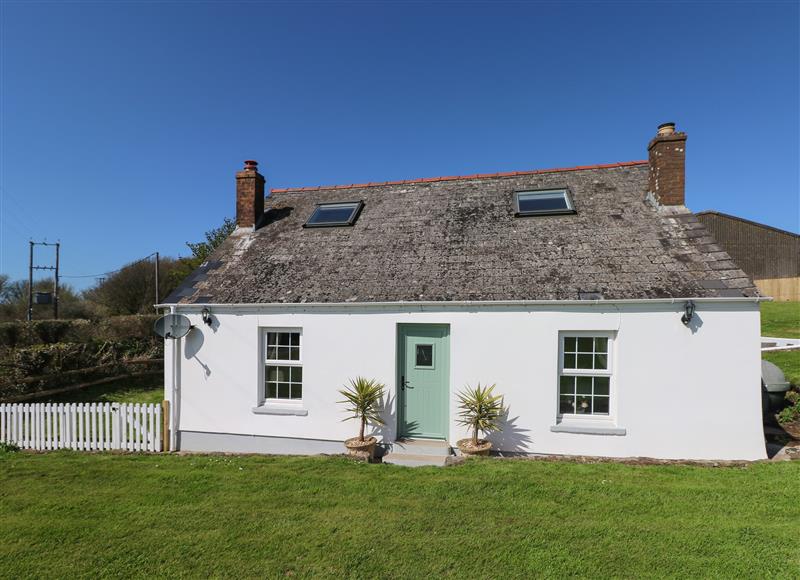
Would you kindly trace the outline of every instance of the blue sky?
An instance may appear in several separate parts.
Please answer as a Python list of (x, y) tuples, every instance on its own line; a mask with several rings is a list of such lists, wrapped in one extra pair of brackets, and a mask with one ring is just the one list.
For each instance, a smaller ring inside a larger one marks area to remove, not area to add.
[[(692, 210), (716, 209), (789, 230), (799, 231), (800, 32), (798, 2), (621, 3), (119, 2), (1, 2), (0, 9), (2, 55), (0, 125), (0, 271), (16, 278), (26, 277), (28, 238), (62, 242), (62, 273), (69, 276), (104, 272), (157, 250), (167, 255), (186, 254), (185, 241), (194, 241), (234, 212), (234, 174), (247, 158), (257, 159), (271, 187), (331, 184), (580, 165), (642, 159), (659, 122), (674, 121), (687, 133), (687, 204)], [(64, 280), (81, 288), (95, 281), (91, 278)]]

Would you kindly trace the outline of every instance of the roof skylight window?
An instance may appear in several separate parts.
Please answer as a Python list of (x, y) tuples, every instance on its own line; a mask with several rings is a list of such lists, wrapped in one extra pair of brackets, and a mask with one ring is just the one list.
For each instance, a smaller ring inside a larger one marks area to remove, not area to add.
[(565, 214), (576, 213), (566, 189), (550, 189), (552, 190), (522, 191), (515, 193), (515, 201), (517, 212), (516, 216), (540, 215)]
[(364, 204), (362, 200), (354, 202), (330, 203), (318, 204), (315, 210), (304, 225), (304, 227), (329, 227), (352, 226), (356, 220)]

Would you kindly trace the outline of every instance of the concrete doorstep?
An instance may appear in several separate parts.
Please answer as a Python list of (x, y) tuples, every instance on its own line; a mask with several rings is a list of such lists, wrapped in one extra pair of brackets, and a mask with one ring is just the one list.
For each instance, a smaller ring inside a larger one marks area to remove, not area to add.
[(425, 466), (432, 466), (445, 467), (448, 458), (452, 456), (451, 448), (447, 442), (435, 440), (412, 440), (408, 439), (394, 442), (390, 452), (382, 458), (383, 463), (412, 467)]

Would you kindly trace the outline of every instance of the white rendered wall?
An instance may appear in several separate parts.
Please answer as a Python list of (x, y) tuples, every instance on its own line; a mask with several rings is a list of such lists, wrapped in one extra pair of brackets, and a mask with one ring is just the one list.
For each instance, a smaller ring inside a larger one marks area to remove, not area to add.
[[(496, 383), (510, 411), (505, 431), (492, 437), (496, 448), (506, 451), (554, 454), (697, 459), (757, 459), (765, 457), (760, 396), (759, 309), (756, 303), (700, 303), (691, 329), (680, 323), (683, 302), (672, 304), (593, 304), (584, 306), (480, 307), (333, 307), (269, 307), (233, 310), (213, 306), (214, 328), (203, 325), (197, 308), (180, 308), (198, 326), (180, 343), (178, 430), (341, 441), (356, 434), (356, 422), (345, 422), (337, 391), (351, 377), (364, 374), (387, 384), (390, 394), (386, 415), (387, 425), (377, 434), (389, 443), (395, 439), (396, 336), (398, 323), (445, 323), (450, 325), (451, 359), (451, 418), (455, 415), (454, 393), (466, 384)], [(625, 436), (596, 435), (550, 432), (557, 423), (558, 331), (614, 331), (611, 423), (626, 430)], [(303, 330), (303, 407), (307, 416), (262, 415), (251, 412), (260, 402), (262, 371), (261, 332), (266, 327), (297, 327)], [(165, 372), (168, 398), (171, 384), (171, 343), (167, 343)], [(452, 444), (467, 433), (451, 420), (449, 439)]]

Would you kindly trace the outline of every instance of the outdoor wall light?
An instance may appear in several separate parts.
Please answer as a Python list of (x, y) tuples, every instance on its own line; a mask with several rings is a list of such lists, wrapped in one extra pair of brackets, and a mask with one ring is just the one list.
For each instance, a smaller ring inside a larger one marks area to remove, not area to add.
[(201, 311), (202, 320), (206, 325), (211, 326), (212, 324), (212, 318), (210, 310), (207, 308), (203, 308)]
[(690, 300), (684, 303), (684, 313), (681, 318), (681, 321), (683, 324), (688, 326), (692, 319), (694, 315), (695, 311), (695, 305), (693, 301)]

